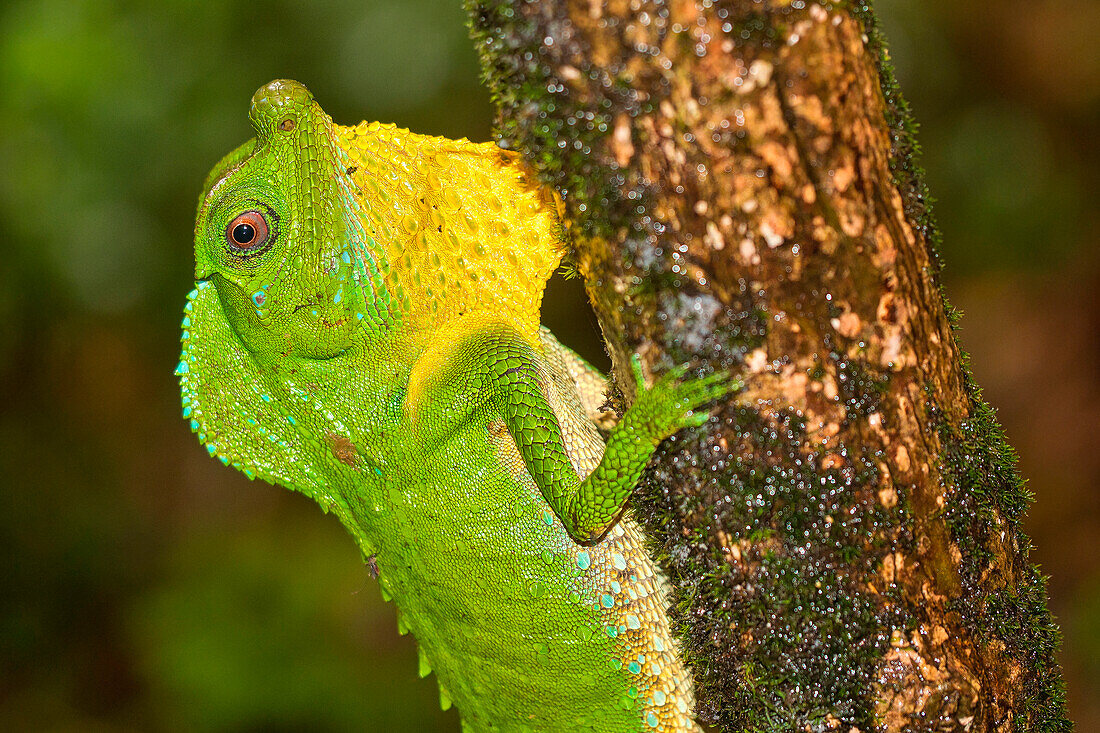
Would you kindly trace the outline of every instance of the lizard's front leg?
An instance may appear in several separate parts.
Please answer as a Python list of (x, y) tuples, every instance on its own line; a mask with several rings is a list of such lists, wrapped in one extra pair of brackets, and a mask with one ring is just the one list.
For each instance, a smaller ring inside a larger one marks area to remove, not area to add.
[(730, 392), (734, 387), (727, 375), (719, 374), (700, 379), (683, 380), (686, 366), (670, 371), (649, 388), (644, 385), (637, 359), (631, 362), (637, 384), (637, 399), (609, 435), (604, 454), (596, 469), (583, 481), (577, 474), (567, 454), (559, 421), (545, 396), (545, 370), (540, 367), (542, 357), (533, 345), (505, 324), (496, 324), (461, 341), (447, 362), (445, 382), (461, 393), (474, 396), (499, 416), (510, 433), (527, 468), (543, 496), (574, 540), (585, 545), (598, 541), (617, 520), (657, 444), (683, 427), (701, 425), (710, 415), (700, 407)]

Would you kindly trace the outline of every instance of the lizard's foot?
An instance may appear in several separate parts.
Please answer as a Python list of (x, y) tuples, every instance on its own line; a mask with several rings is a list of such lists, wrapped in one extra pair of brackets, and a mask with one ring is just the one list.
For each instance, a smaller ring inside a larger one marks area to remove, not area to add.
[(685, 427), (700, 427), (710, 418), (710, 412), (704, 406), (739, 390), (743, 385), (740, 380), (724, 372), (713, 374), (705, 377), (684, 379), (690, 365), (683, 364), (662, 375), (651, 387), (646, 387), (642, 372), (640, 358), (635, 354), (631, 359), (631, 368), (636, 384), (636, 399), (624, 417), (624, 421), (629, 421), (633, 428), (650, 436), (657, 443)]

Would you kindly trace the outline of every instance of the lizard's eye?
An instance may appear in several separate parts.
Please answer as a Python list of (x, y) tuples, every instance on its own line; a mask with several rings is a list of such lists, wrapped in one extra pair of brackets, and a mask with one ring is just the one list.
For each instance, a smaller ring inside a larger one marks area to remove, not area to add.
[(269, 236), (269, 229), (266, 219), (259, 211), (248, 211), (239, 215), (230, 222), (226, 230), (226, 239), (231, 250), (239, 254), (252, 253), (264, 246)]

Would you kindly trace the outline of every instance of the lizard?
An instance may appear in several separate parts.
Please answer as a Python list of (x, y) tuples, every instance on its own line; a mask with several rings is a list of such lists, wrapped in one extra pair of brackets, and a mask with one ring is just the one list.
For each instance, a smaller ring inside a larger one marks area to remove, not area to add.
[(697, 731), (691, 674), (682, 661), (667, 618), (668, 584), (625, 504), (657, 444), (682, 428), (702, 425), (710, 415), (705, 406), (734, 389), (728, 374), (689, 377), (683, 365), (648, 383), (636, 355), (630, 363), (638, 394), (604, 441), (594, 425), (604, 388), (604, 377), (539, 325), (542, 291), (566, 250), (558, 200), (516, 154), (495, 145), (420, 135), (380, 122), (338, 126), (298, 81), (275, 80), (255, 92), (248, 113), (254, 137), (218, 162), (206, 179), (195, 222), (195, 285), (185, 305), (179, 375), (184, 416), (210, 455), (247, 475), (302, 492), (339, 517), (378, 579), (383, 596), (397, 605), (399, 630), (417, 638), (421, 676), (436, 672), (443, 709), (456, 705), (464, 731)]

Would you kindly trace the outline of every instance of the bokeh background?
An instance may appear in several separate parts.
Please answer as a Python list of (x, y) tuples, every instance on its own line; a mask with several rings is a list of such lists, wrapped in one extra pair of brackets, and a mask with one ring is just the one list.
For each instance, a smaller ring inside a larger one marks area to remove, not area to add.
[[(397, 635), (392, 607), (385, 605), (341, 527), (304, 498), (240, 476), (207, 457), (180, 417), (176, 379), (180, 310), (191, 285), (191, 218), (204, 174), (221, 155), (249, 136), (246, 105), (254, 89), (276, 76), (302, 79), (337, 121), (388, 120), (428, 133), (488, 140), (491, 116), (458, 0), (346, 0), (194, 3), (181, 0), (8, 0), (0, 13), (0, 730), (276, 731), (457, 730), (457, 716), (439, 711), (434, 679), (418, 680), (413, 642)], [(1088, 0), (1009, 0), (994, 4), (933, 0), (877, 0), (904, 90), (922, 124), (924, 160), (944, 235), (947, 291), (965, 313), (960, 335), (987, 398), (999, 411), (1036, 498), (1028, 523), (1066, 639), (1063, 652), (1072, 716), (1083, 730), (1100, 730), (1100, 339), (1100, 262), (1096, 197), (1100, 167), (1100, 5)], [(547, 322), (594, 361), (605, 363), (576, 283), (557, 283), (547, 303)]]

